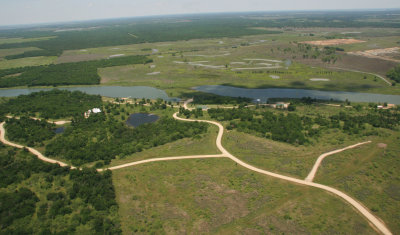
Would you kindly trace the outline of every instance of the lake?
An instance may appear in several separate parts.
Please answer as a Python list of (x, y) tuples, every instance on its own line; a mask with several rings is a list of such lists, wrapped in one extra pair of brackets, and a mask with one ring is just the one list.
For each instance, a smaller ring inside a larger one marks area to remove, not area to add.
[(159, 116), (153, 114), (141, 113), (135, 113), (130, 115), (126, 122), (129, 126), (137, 127), (146, 123), (151, 123), (156, 122), (159, 118)]
[[(165, 91), (151, 87), (143, 86), (129, 86), (125, 87), (119, 86), (88, 86), (86, 87), (58, 87), (55, 89), (74, 91), (80, 91), (89, 94), (99, 95), (104, 96), (116, 98), (123, 98), (127, 97), (134, 98), (138, 98), (155, 99), (160, 98), (169, 101), (180, 101), (176, 98), (169, 98)], [(29, 94), (33, 92), (44, 91), (52, 90), (54, 88), (26, 88), (22, 89), (0, 89), (0, 96), (5, 97), (14, 97), (20, 95), (25, 95)]]
[(245, 97), (255, 99), (259, 99), (263, 102), (265, 102), (270, 98), (298, 98), (309, 97), (324, 100), (330, 100), (330, 99), (343, 101), (348, 100), (352, 102), (364, 102), (383, 103), (385, 102), (393, 104), (400, 104), (400, 95), (390, 95), (367, 93), (354, 92), (332, 91), (309, 90), (303, 89), (270, 88), (266, 89), (253, 89), (232, 87), (228, 86), (214, 85), (208, 85), (204, 86), (201, 86), (193, 88), (198, 91), (210, 93), (218, 95), (236, 97)]

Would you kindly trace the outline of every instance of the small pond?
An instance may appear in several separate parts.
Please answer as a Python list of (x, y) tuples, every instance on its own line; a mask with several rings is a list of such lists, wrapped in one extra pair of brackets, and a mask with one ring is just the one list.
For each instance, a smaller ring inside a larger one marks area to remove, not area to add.
[(54, 130), (55, 133), (57, 134), (61, 134), (65, 131), (65, 127), (61, 126), (63, 127), (58, 127), (55, 129)]
[(153, 114), (141, 113), (135, 113), (130, 115), (126, 122), (129, 126), (137, 127), (143, 124), (147, 123), (151, 123), (156, 122), (159, 118), (159, 116)]

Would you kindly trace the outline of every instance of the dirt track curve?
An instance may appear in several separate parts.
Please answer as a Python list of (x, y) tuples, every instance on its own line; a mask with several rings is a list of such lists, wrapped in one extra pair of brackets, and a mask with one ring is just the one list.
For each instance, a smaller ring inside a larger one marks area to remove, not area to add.
[[(221, 151), (222, 154), (216, 155), (204, 155), (182, 156), (178, 157), (156, 158), (132, 162), (104, 169), (98, 169), (98, 171), (111, 170), (115, 170), (136, 165), (152, 162), (173, 160), (207, 158), (212, 158), (225, 157), (229, 158), (238, 164), (250, 170), (273, 177), (299, 184), (319, 188), (328, 191), (343, 199), (351, 205), (364, 216), (368, 219), (368, 220), (377, 230), (383, 234), (388, 235), (392, 234), (383, 222), (379, 218), (375, 216), (364, 206), (359, 202), (342, 192), (338, 190), (328, 186), (279, 174), (257, 168), (242, 161), (231, 154), (222, 145), (222, 138), (224, 131), (224, 127), (219, 123), (214, 121), (185, 119), (177, 116), (178, 113), (174, 113), (173, 117), (177, 120), (193, 122), (197, 121), (200, 122), (204, 122), (218, 126), (219, 129), (216, 141), (217, 148)], [(36, 155), (40, 159), (47, 162), (60, 164), (62, 166), (68, 166), (67, 164), (62, 162), (45, 157), (38, 151), (30, 147), (26, 147), (30, 152)], [(5, 135), (4, 122), (0, 124), (0, 140), (5, 144), (19, 148), (24, 148), (25, 146), (20, 145), (10, 142), (5, 139)], [(191, 98), (184, 103), (184, 108), (187, 108), (187, 104), (193, 101)], [(325, 157), (332, 154), (333, 151), (328, 153)], [(339, 152), (345, 150), (346, 149), (335, 150)], [(319, 165), (313, 167), (318, 168)], [(314, 169), (310, 172), (311, 174)], [(350, 146), (346, 148), (353, 147)]]

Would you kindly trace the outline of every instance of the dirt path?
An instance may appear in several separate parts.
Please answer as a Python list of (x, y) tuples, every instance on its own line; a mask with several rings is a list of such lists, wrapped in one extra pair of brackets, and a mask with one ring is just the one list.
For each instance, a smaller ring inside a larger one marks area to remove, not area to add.
[(223, 154), (219, 154), (215, 155), (201, 155), (183, 156), (173, 157), (155, 158), (137, 161), (120, 165), (104, 169), (98, 169), (99, 172), (106, 170), (115, 170), (132, 166), (147, 163), (152, 162), (165, 161), (176, 160), (193, 159), (212, 158), (216, 158), (227, 157)]
[[(212, 158), (227, 157), (238, 164), (250, 170), (273, 177), (299, 184), (319, 188), (328, 191), (343, 199), (351, 205), (364, 216), (365, 216), (374, 227), (383, 234), (388, 235), (392, 234), (383, 222), (379, 218), (375, 216), (364, 206), (359, 202), (342, 192), (338, 190), (328, 186), (307, 181), (283, 175), (260, 169), (244, 162), (234, 156), (225, 149), (222, 145), (222, 138), (224, 131), (224, 127), (219, 123), (214, 121), (202, 120), (185, 119), (177, 116), (178, 113), (174, 113), (173, 117), (177, 120), (193, 122), (204, 122), (218, 126), (219, 130), (216, 140), (216, 145), (222, 154), (216, 155), (199, 155), (163, 158), (156, 158), (132, 162), (104, 169), (98, 169), (98, 171), (111, 170), (115, 170), (127, 167), (151, 162), (188, 159), (207, 158)], [(32, 148), (27, 147), (30, 152), (36, 155), (40, 159), (47, 162), (60, 164), (62, 166), (69, 166), (66, 164), (59, 161), (47, 158), (38, 151)], [(5, 144), (19, 148), (23, 148), (24, 146), (10, 142), (5, 139), (5, 135), (4, 122), (0, 124), (0, 141)], [(184, 102), (184, 108), (187, 108), (187, 104), (194, 100), (191, 99)]]
[[(52, 123), (58, 125), (63, 125), (69, 123), (71, 123), (71, 121), (67, 120), (52, 121), (48, 120), (47, 121), (48, 123)], [(10, 118), (20, 119), (20, 117), (7, 115), (6, 117), (12, 119)], [(42, 119), (34, 117), (29, 117), (34, 120), (39, 120), (39, 121)]]
[(329, 156), (346, 150), (358, 147), (358, 146), (363, 145), (369, 143), (371, 143), (371, 141), (365, 141), (367, 142), (363, 142), (352, 145), (344, 148), (325, 153), (319, 156), (312, 169), (309, 174), (305, 179), (305, 181), (310, 182), (312, 182), (318, 169), (320, 165), (324, 159), (325, 158)]
[[(31, 153), (35, 155), (40, 159), (46, 162), (52, 163), (54, 164), (58, 164), (63, 167), (69, 166), (69, 165), (63, 162), (52, 159), (46, 157), (41, 153), (35, 149), (30, 147), (23, 146), (15, 143), (9, 142), (11, 141), (6, 140), (5, 135), (5, 131), (4, 126), (5, 122), (2, 122), (0, 125), (0, 141), (7, 145), (22, 149), (24, 147), (28, 149)], [(71, 166), (72, 169), (76, 169), (75, 167)]]

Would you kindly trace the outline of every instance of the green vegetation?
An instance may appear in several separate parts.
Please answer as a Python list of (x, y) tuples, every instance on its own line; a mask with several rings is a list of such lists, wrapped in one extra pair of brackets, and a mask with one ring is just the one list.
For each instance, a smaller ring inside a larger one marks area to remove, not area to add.
[(14, 119), (14, 118), (6, 120), (7, 138), (10, 140), (19, 143), (25, 144), (32, 147), (36, 144), (43, 145), (43, 142), (50, 139), (55, 136), (54, 128), (55, 130), (55, 125), (49, 123), (45, 120), (34, 120), (28, 117), (22, 117), (19, 119)]
[(73, 165), (79, 165), (86, 163), (100, 160), (104, 160), (104, 164), (109, 164), (111, 160), (118, 156), (122, 157), (137, 152), (154, 147), (183, 138), (192, 137), (203, 133), (207, 131), (207, 125), (203, 123), (182, 123), (170, 118), (163, 118), (155, 123), (145, 124), (135, 128), (129, 128), (123, 123), (115, 119), (110, 115), (108, 117), (103, 113), (93, 115), (86, 119), (82, 117), (74, 119), (70, 127), (66, 129), (63, 135), (58, 136), (46, 146), (46, 155), (61, 157), (72, 161)]
[(400, 136), (398, 131), (379, 130), (379, 137), (374, 138), (372, 143), (356, 149), (346, 151), (329, 157), (324, 160), (314, 180), (315, 182), (329, 185), (345, 192), (356, 199), (361, 202), (384, 221), (395, 235), (400, 232), (400, 224), (398, 223), (400, 216), (400, 180), (398, 173), (400, 150)]
[(0, 87), (29, 86), (41, 86), (74, 85), (81, 85), (100, 84), (100, 79), (96, 69), (101, 68), (124, 65), (132, 64), (147, 63), (152, 61), (143, 56), (128, 56), (126, 57), (122, 57), (93, 61), (72, 63), (68, 63), (53, 65), (16, 69), (6, 70), (1, 73), (3, 76), (17, 73), (21, 73), (20, 75), (13, 77), (4, 77), (0, 79)]
[(193, 104), (231, 104), (235, 105), (245, 103), (249, 103), (253, 100), (251, 98), (237, 97), (233, 97), (216, 95), (208, 93), (198, 92), (194, 92), (192, 93), (181, 94), (183, 98), (193, 98)]
[(130, 168), (123, 169), (113, 172), (113, 181), (115, 186), (123, 233), (151, 233), (160, 234), (164, 233), (213, 234), (256, 233), (289, 234), (308, 233), (312, 234), (333, 233), (340, 231), (347, 234), (376, 234), (363, 218), (345, 203), (329, 194), (313, 188), (300, 186), (252, 172), (237, 165), (228, 159), (199, 159), (164, 162), (158, 162), (135, 166), (134, 171)]
[(37, 116), (46, 119), (51, 118), (55, 119), (79, 116), (83, 116), (83, 113), (90, 109), (97, 107), (98, 108), (102, 107), (102, 101), (100, 96), (96, 95), (90, 95), (77, 91), (73, 92), (55, 89), (47, 92), (44, 91), (32, 93), (28, 95), (22, 95), (12, 99), (4, 103), (0, 104), (0, 109), (2, 114), (11, 114), (17, 116), (28, 116), (33, 117)]
[[(391, 129), (395, 129), (400, 121), (400, 112), (397, 110), (378, 110), (372, 109), (366, 114), (350, 115), (345, 112), (341, 112), (335, 115), (327, 117), (320, 115), (313, 118), (306, 116), (300, 116), (295, 113), (289, 112), (295, 110), (293, 105), (287, 114), (282, 113), (276, 114), (270, 111), (260, 109), (256, 110), (242, 107), (230, 109), (215, 108), (207, 110), (210, 117), (219, 121), (230, 121), (227, 130), (237, 129), (242, 132), (255, 133), (259, 136), (272, 139), (272, 140), (302, 145), (310, 142), (312, 138), (316, 139), (320, 136), (322, 132), (328, 129), (339, 129), (350, 135), (365, 135), (365, 136), (377, 134), (377, 131), (373, 129), (378, 127)], [(179, 111), (189, 117), (184, 109)]]
[(121, 234), (117, 211), (118, 207), (115, 198), (114, 188), (112, 184), (111, 172), (99, 173), (94, 170), (84, 169), (83, 171), (64, 168), (54, 164), (45, 163), (34, 156), (23, 150), (17, 150), (0, 144), (0, 173), (1, 177), (0, 186), (0, 233), (5, 234), (68, 234), (75, 233), (80, 234), (84, 233), (89, 234), (99, 233), (112, 234)]
[(18, 59), (12, 60), (0, 60), (0, 72), (1, 70), (5, 70), (23, 67), (43, 66), (48, 65), (54, 63), (57, 59), (57, 57), (53, 56), (47, 56), (49, 57), (43, 56), (39, 56), (35, 57), (31, 57)]
[(388, 77), (398, 83), (400, 83), (400, 65), (397, 66), (389, 71), (388, 70), (387, 77)]

